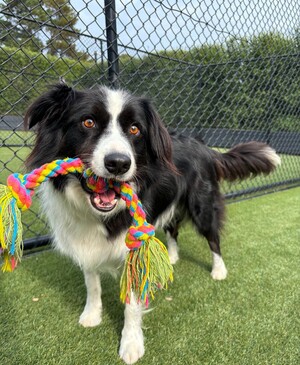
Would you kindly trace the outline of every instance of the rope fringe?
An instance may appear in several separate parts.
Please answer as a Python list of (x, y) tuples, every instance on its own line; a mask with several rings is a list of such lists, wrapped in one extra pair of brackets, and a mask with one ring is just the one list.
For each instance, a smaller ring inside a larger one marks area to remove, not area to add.
[(59, 175), (65, 175), (69, 173), (81, 173), (86, 180), (88, 188), (97, 193), (103, 193), (110, 188), (115, 190), (125, 202), (128, 210), (133, 219), (133, 224), (128, 230), (125, 242), (129, 250), (121, 278), (120, 287), (121, 291), (120, 296), (122, 302), (129, 303), (131, 291), (135, 294), (137, 300), (148, 306), (150, 298), (154, 299), (154, 294), (158, 289), (167, 288), (168, 281), (173, 281), (173, 269), (170, 263), (166, 247), (155, 236), (155, 228), (146, 221), (146, 216), (141, 203), (130, 185), (113, 180), (107, 180), (97, 176), (90, 169), (84, 170), (83, 162), (79, 159), (66, 158), (62, 160), (56, 160), (40, 167), (25, 175), (14, 173), (7, 178), (7, 186), (0, 185), (0, 253), (3, 259), (2, 271), (12, 272), (16, 266), (20, 262), (23, 250), (21, 212), (30, 208), (34, 191), (42, 183)]

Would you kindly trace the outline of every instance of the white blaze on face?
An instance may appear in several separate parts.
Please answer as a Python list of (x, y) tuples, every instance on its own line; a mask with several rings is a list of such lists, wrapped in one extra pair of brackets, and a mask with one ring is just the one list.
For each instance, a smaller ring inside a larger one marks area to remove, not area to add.
[(100, 138), (92, 155), (91, 166), (94, 172), (99, 176), (111, 178), (112, 176), (107, 170), (104, 163), (105, 156), (115, 153), (120, 153), (128, 156), (131, 160), (131, 165), (128, 171), (122, 175), (118, 176), (119, 179), (126, 181), (131, 179), (135, 173), (136, 167), (133, 150), (127, 137), (120, 126), (118, 118), (128, 100), (128, 96), (123, 90), (116, 90), (104, 89), (106, 97), (105, 105), (110, 117), (109, 123), (104, 133)]

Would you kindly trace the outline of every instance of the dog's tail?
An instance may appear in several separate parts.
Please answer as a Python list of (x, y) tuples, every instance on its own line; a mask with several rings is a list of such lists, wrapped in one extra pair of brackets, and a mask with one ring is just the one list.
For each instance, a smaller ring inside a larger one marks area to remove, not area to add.
[(241, 180), (251, 176), (255, 176), (259, 174), (268, 174), (274, 170), (280, 163), (280, 158), (271, 147), (264, 143), (252, 141), (254, 142), (240, 143), (225, 153), (220, 153), (213, 150), (215, 163), (216, 172), (219, 180), (224, 179), (230, 181)]

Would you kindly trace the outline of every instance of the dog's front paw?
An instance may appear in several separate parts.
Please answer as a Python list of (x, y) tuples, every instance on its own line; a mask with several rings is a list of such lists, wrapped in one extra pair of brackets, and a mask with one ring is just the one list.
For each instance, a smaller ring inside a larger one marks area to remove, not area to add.
[(79, 324), (80, 324), (84, 327), (94, 327), (100, 324), (102, 320), (101, 315), (101, 310), (97, 309), (93, 309), (91, 310), (85, 309), (81, 315), (79, 319)]
[(144, 343), (143, 334), (141, 329), (134, 331), (123, 332), (120, 347), (119, 354), (123, 361), (127, 364), (133, 364), (138, 361), (138, 359), (142, 357), (144, 354)]
[(227, 275), (227, 270), (225, 266), (226, 265), (224, 265), (217, 267), (213, 268), (211, 275), (214, 280), (222, 280), (226, 279)]

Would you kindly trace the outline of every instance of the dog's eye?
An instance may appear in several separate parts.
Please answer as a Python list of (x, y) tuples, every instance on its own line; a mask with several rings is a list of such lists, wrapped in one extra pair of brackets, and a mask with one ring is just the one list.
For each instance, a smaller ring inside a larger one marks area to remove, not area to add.
[(86, 119), (82, 122), (82, 123), (85, 128), (90, 129), (95, 127), (95, 123), (93, 119), (88, 118)]
[(130, 134), (137, 136), (140, 134), (140, 131), (138, 127), (134, 125), (133, 124), (130, 128), (129, 133), (130, 131)]

